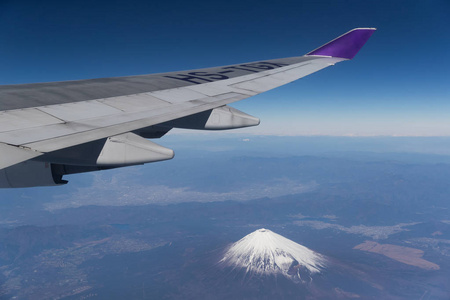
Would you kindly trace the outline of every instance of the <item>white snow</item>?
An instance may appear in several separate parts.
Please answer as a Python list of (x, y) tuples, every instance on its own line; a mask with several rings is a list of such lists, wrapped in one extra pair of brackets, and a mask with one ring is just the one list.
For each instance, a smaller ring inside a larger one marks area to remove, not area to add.
[[(291, 277), (288, 272), (293, 263), (296, 262), (301, 266), (305, 268), (311, 273), (319, 272), (325, 263), (325, 258), (321, 255), (270, 230), (262, 228), (251, 233), (235, 243), (231, 245), (220, 262), (225, 264), (234, 268), (245, 268), (247, 273), (268, 274), (282, 274), (287, 277)], [(298, 270), (297, 275), (299, 276)]]

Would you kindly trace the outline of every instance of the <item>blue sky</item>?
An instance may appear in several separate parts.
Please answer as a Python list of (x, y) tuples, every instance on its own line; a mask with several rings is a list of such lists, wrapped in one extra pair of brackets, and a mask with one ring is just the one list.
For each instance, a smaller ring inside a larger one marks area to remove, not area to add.
[(256, 134), (294, 135), (354, 135), (358, 136), (389, 135), (429, 136), (450, 134), (450, 63), (447, 57), (450, 52), (450, 2), (445, 0), (408, 1), (182, 1), (16, 1), (0, 0), (0, 84), (9, 84), (144, 74), (222, 65), (282, 57), (301, 55), (355, 27), (378, 27), (377, 31), (353, 61), (342, 63), (280, 88), (233, 105), (262, 119), (261, 126), (241, 131)]

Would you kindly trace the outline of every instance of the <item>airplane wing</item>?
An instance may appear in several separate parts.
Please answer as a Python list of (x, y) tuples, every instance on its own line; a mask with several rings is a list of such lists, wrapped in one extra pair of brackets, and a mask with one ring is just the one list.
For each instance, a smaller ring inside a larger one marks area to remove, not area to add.
[(62, 175), (140, 164), (173, 158), (173, 151), (148, 140), (148, 138), (159, 138), (173, 128), (187, 128), (209, 130), (230, 129), (258, 125), (260, 120), (226, 105), (278, 87), (345, 60), (352, 59), (374, 32), (374, 28), (356, 28), (303, 56), (269, 60), (219, 67), (158, 74), (60, 82), (0, 86), (0, 187), (21, 187), (63, 184)]

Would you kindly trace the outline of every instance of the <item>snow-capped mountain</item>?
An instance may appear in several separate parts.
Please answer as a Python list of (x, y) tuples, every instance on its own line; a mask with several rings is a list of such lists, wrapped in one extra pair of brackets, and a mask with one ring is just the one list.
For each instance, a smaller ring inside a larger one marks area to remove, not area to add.
[(304, 280), (307, 278), (301, 278), (306, 274), (318, 273), (325, 265), (326, 261), (325, 257), (297, 243), (269, 230), (263, 228), (255, 231), (249, 234), (229, 247), (220, 261), (220, 263), (233, 268), (243, 269), (246, 274), (275, 275), (281, 274), (291, 279), (297, 278)]

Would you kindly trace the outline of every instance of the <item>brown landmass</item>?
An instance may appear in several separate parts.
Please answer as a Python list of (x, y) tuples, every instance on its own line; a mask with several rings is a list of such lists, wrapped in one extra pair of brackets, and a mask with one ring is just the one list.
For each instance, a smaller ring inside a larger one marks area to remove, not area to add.
[(436, 270), (440, 269), (439, 265), (435, 264), (424, 259), (422, 257), (424, 253), (422, 250), (413, 248), (388, 244), (380, 244), (376, 242), (370, 241), (365, 241), (365, 242), (354, 247), (353, 249), (358, 249), (358, 250), (381, 254), (385, 256), (400, 262), (406, 264), (418, 267), (427, 270)]

